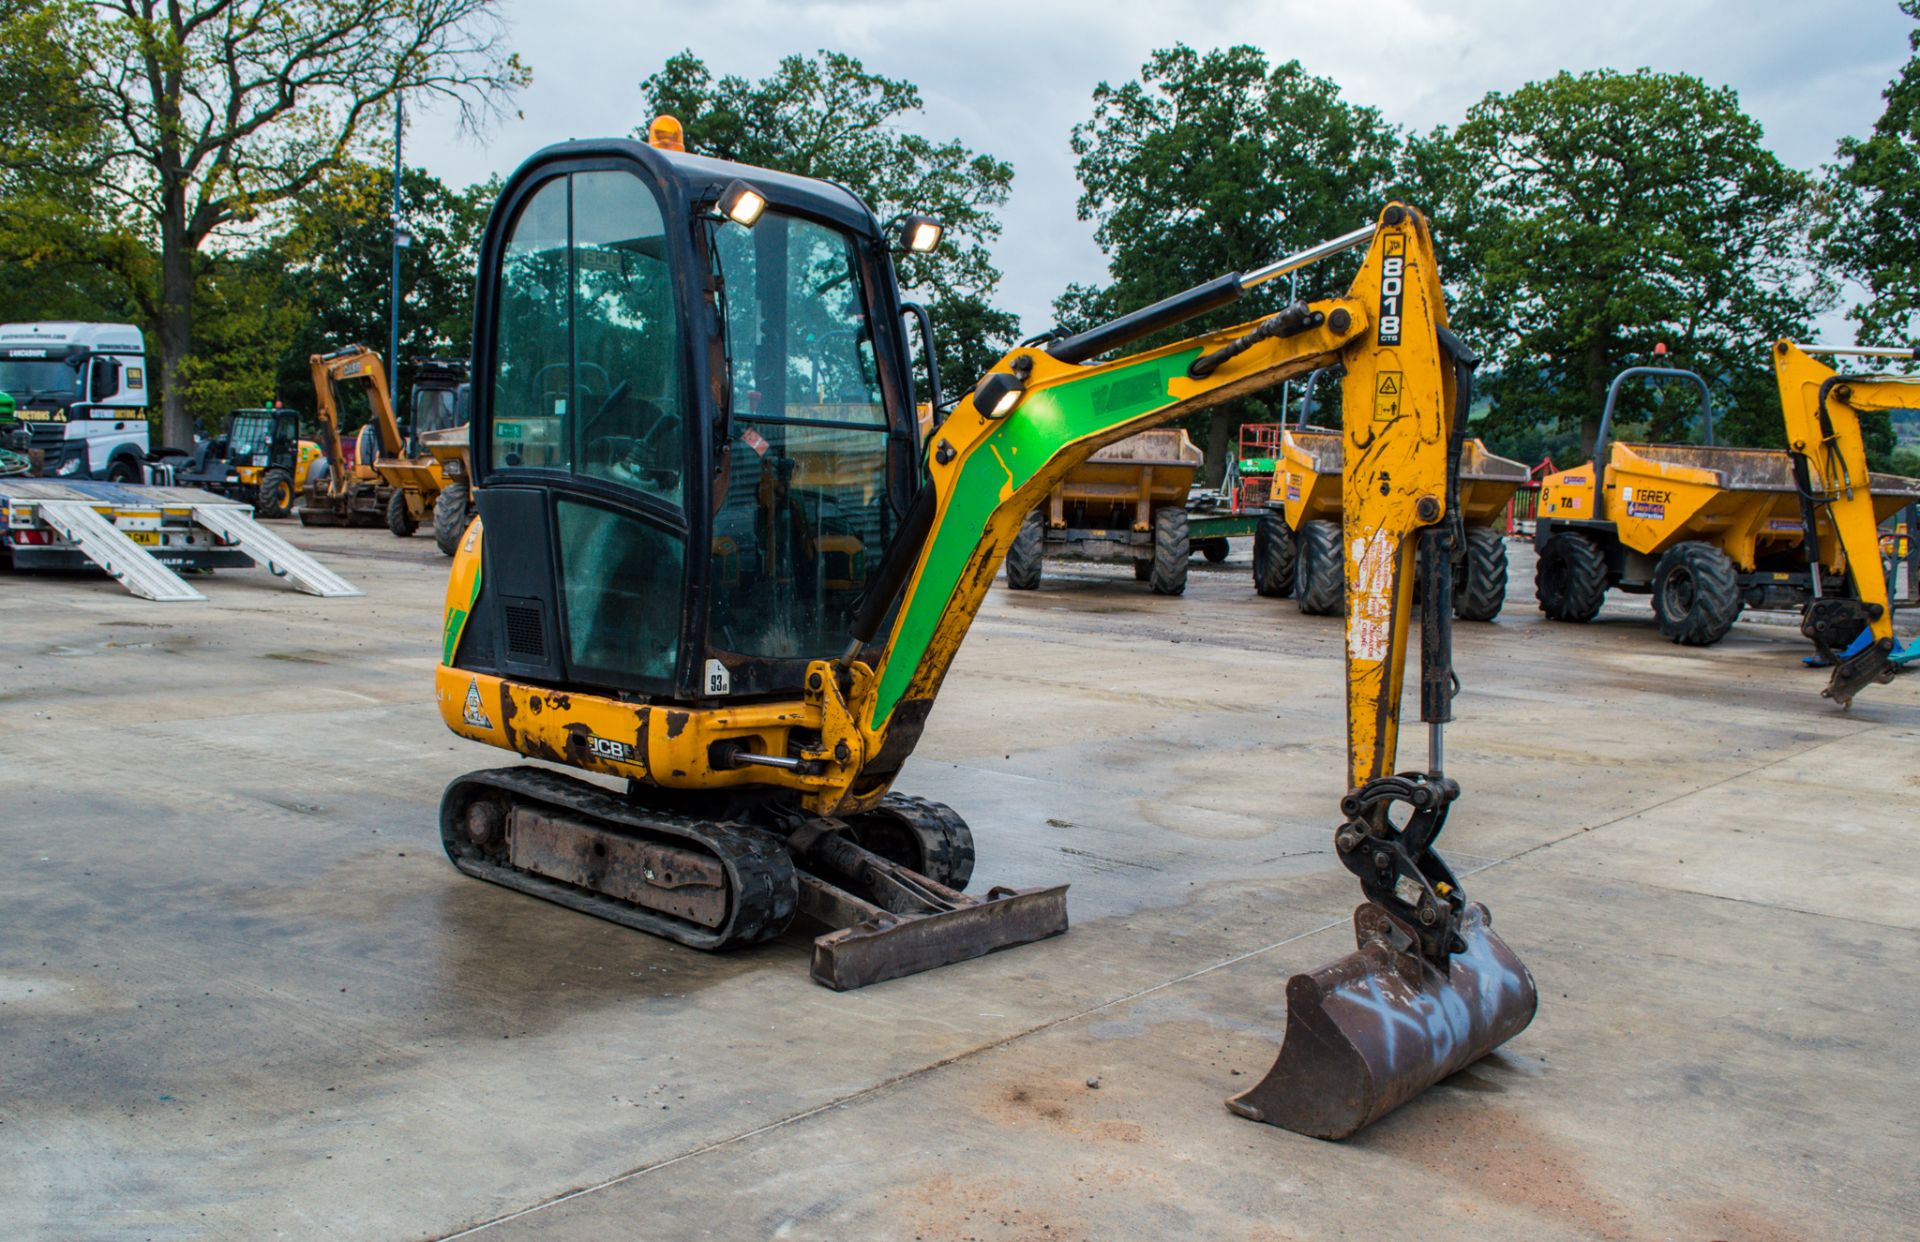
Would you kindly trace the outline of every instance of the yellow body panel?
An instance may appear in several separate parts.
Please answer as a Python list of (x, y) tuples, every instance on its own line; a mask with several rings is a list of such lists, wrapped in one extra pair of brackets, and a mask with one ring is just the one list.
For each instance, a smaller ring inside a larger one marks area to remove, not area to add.
[[(1284, 427), (1272, 499), (1280, 502), (1287, 523), (1294, 531), (1311, 520), (1341, 521), (1343, 497), (1342, 479), (1343, 441), (1342, 432), (1312, 427)], [(1518, 488), (1526, 483), (1529, 473), (1523, 464), (1495, 455), (1479, 439), (1469, 439), (1463, 446), (1459, 499), (1468, 526), (1490, 526), (1499, 520)]]

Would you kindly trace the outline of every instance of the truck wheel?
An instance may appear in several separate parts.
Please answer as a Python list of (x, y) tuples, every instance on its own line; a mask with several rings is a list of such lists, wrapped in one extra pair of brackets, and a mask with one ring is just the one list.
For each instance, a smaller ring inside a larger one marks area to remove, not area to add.
[(1256, 527), (1253, 574), (1257, 593), (1263, 597), (1284, 598), (1291, 596), (1294, 592), (1297, 554), (1295, 534), (1278, 512), (1269, 512), (1262, 515)]
[(1041, 580), (1045, 534), (1044, 520), (1038, 511), (1027, 514), (1008, 551), (1005, 563), (1006, 586), (1015, 590), (1033, 590), (1039, 587)]
[(1198, 549), (1207, 562), (1217, 564), (1226, 561), (1230, 554), (1230, 543), (1226, 537), (1209, 537), (1198, 542)]
[(1153, 555), (1148, 581), (1152, 592), (1163, 595), (1181, 595), (1185, 590), (1191, 550), (1188, 516), (1184, 509), (1169, 506), (1154, 514)]
[(1500, 530), (1489, 527), (1471, 527), (1466, 530), (1466, 557), (1454, 580), (1453, 609), (1456, 618), (1473, 621), (1493, 621), (1503, 608), (1507, 588), (1508, 568), (1506, 541)]
[(389, 530), (397, 537), (406, 538), (412, 536), (416, 531), (418, 523), (409, 510), (405, 490), (396, 488), (390, 496), (386, 511), (386, 519)]
[(1590, 621), (1600, 612), (1607, 588), (1607, 573), (1605, 556), (1595, 542), (1583, 534), (1564, 531), (1550, 537), (1540, 552), (1536, 569), (1536, 596), (1539, 607), (1548, 618), (1558, 621), (1582, 623)]
[(467, 486), (462, 483), (450, 483), (437, 495), (433, 516), (433, 531), (436, 544), (443, 554), (451, 556), (457, 552), (460, 541), (469, 523)]
[(110, 482), (121, 484), (137, 484), (142, 482), (142, 471), (137, 462), (127, 456), (115, 457), (109, 462), (106, 473), (106, 479)]
[(285, 469), (271, 468), (263, 474), (259, 483), (255, 503), (256, 516), (264, 518), (284, 518), (291, 512), (293, 500), (293, 487), (291, 477)]
[(1710, 646), (1724, 638), (1745, 606), (1738, 592), (1736, 570), (1730, 558), (1721, 550), (1701, 541), (1685, 541), (1669, 549), (1657, 562), (1653, 583), (1653, 603), (1662, 634), (1670, 640), (1687, 646)]
[(1294, 597), (1301, 612), (1312, 615), (1333, 615), (1342, 611), (1344, 604), (1344, 564), (1340, 523), (1318, 519), (1305, 522), (1299, 532), (1295, 565)]

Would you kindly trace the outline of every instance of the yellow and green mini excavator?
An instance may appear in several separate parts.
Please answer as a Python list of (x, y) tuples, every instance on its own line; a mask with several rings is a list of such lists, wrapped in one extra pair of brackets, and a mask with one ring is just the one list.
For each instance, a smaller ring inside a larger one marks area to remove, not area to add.
[[(1441, 769), (1441, 733), (1453, 696), (1447, 586), (1461, 543), (1458, 472), (1472, 358), (1449, 332), (1426, 222), (1408, 206), (1387, 205), (1376, 224), (1248, 273), (1228, 275), (1088, 331), (1038, 340), (1009, 352), (924, 438), (917, 420), (911, 343), (932, 358), (928, 317), (899, 295), (891, 252), (937, 245), (938, 224), (910, 216), (886, 225), (842, 187), (632, 142), (592, 140), (544, 149), (512, 175), (489, 222), (478, 265), (473, 436), (479, 507), (453, 563), (436, 691), (444, 721), (461, 736), (604, 778), (593, 783), (538, 765), (473, 771), (448, 786), (440, 814), (447, 853), (463, 872), (691, 946), (715, 949), (774, 938), (801, 913), (830, 929), (814, 942), (813, 978), (848, 989), (1054, 935), (1067, 929), (1064, 886), (965, 893), (975, 865), (972, 834), (951, 808), (891, 789), (1012, 538), (1061, 477), (1099, 448), (1148, 427), (1336, 362), (1344, 365), (1349, 776), (1335, 847), (1364, 890), (1356, 953), (1291, 980), (1286, 1041), (1271, 1074), (1230, 1104), (1240, 1114), (1322, 1137), (1342, 1138), (1523, 1030), (1536, 1008), (1532, 979), (1432, 847), (1459, 788)], [(1366, 253), (1350, 293), (1124, 357), (1122, 347), (1211, 310), (1284, 273), (1360, 247)], [(1395, 773), (1403, 669), (1416, 616), (1421, 634), (1421, 713), (1431, 732), (1427, 769)], [(1414, 604), (1416, 559), (1429, 587)]]

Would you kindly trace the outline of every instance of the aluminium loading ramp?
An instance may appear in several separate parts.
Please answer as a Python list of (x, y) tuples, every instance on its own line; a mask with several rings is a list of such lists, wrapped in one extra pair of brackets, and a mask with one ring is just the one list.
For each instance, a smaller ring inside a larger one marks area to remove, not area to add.
[(362, 595), (361, 591), (257, 522), (248, 506), (195, 489), (134, 486), (94, 480), (0, 479), (0, 539), (15, 568), (73, 568), (92, 563), (140, 597), (162, 602), (205, 600), (205, 596), (178, 576), (176, 569), (244, 568), (259, 563), (304, 593), (329, 597)]

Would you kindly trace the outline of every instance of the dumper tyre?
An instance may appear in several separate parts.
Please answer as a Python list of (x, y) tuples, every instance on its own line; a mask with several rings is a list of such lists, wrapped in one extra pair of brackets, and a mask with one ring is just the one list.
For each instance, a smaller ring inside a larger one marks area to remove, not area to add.
[(469, 523), (468, 504), (468, 487), (463, 483), (450, 483), (437, 495), (433, 516), (433, 532), (436, 545), (443, 554), (451, 556), (457, 552), (460, 541)]
[(1008, 551), (1005, 563), (1006, 586), (1015, 590), (1034, 590), (1040, 586), (1044, 556), (1045, 530), (1043, 517), (1036, 510), (1026, 516)]
[(1159, 510), (1153, 517), (1153, 555), (1148, 582), (1153, 593), (1163, 595), (1181, 595), (1185, 590), (1191, 550), (1188, 515), (1184, 509), (1170, 507)]
[(1301, 612), (1311, 615), (1332, 615), (1340, 613), (1344, 607), (1345, 569), (1342, 553), (1342, 534), (1340, 524), (1329, 520), (1318, 519), (1304, 522), (1299, 532), (1297, 547), (1294, 597)]
[(418, 523), (411, 513), (404, 490), (396, 488), (390, 495), (386, 509), (386, 523), (391, 533), (400, 538), (409, 538), (417, 531)]
[(1229, 540), (1224, 536), (1206, 538), (1199, 541), (1198, 549), (1208, 563), (1218, 564), (1227, 560), (1231, 552)]
[(1738, 590), (1736, 570), (1730, 558), (1718, 548), (1701, 541), (1684, 541), (1669, 549), (1657, 562), (1653, 583), (1653, 603), (1662, 634), (1673, 642), (1689, 646), (1711, 646), (1725, 637), (1745, 607)]
[(1269, 512), (1262, 515), (1256, 527), (1253, 571), (1256, 590), (1259, 595), (1270, 598), (1288, 598), (1294, 593), (1297, 551), (1295, 534), (1280, 513)]
[(1454, 580), (1453, 612), (1457, 618), (1472, 621), (1493, 621), (1502, 609), (1507, 591), (1508, 563), (1506, 540), (1501, 531), (1491, 527), (1471, 527), (1466, 530), (1466, 554), (1464, 563)]
[(257, 516), (263, 518), (283, 518), (289, 515), (292, 509), (294, 491), (291, 476), (285, 469), (273, 468), (264, 472), (258, 485), (254, 508)]
[(951, 807), (934, 800), (889, 792), (876, 808), (847, 818), (849, 830), (858, 844), (950, 888), (963, 891), (971, 879), (975, 863), (975, 844), (969, 827)]
[(1540, 610), (1551, 620), (1585, 624), (1600, 612), (1607, 589), (1606, 557), (1595, 541), (1582, 534), (1564, 531), (1550, 537), (1540, 552), (1536, 568), (1536, 596)]

